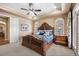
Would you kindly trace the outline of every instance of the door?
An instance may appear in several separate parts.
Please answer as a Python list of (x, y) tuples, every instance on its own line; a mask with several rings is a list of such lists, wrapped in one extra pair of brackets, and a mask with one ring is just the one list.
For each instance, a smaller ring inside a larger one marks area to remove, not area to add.
[(10, 24), (10, 43), (18, 42), (19, 40), (19, 19), (17, 18), (10, 18), (9, 22)]

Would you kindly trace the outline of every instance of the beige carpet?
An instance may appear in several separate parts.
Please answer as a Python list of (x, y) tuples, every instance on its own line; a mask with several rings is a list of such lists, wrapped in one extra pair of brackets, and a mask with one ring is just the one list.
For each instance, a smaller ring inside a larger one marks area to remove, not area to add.
[[(41, 56), (41, 55), (34, 51), (30, 49), (20, 45), (22, 44), (20, 43), (14, 43), (16, 44), (11, 44), (1, 45), (0, 48), (0, 56)], [(57, 45), (53, 44), (48, 50), (46, 54), (48, 56), (74, 56), (74, 54), (73, 50), (70, 49), (66, 47), (59, 45)]]

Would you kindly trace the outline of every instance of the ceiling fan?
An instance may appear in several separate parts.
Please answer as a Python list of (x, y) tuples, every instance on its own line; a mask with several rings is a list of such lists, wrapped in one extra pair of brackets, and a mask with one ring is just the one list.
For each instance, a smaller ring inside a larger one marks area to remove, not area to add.
[(34, 13), (35, 16), (37, 16), (37, 13), (35, 12), (40, 12), (42, 10), (40, 9), (34, 9), (33, 7), (33, 3), (29, 3), (29, 8), (28, 9), (24, 8), (21, 8), (21, 10), (26, 10), (27, 12), (28, 10), (27, 15), (30, 15), (30, 12)]

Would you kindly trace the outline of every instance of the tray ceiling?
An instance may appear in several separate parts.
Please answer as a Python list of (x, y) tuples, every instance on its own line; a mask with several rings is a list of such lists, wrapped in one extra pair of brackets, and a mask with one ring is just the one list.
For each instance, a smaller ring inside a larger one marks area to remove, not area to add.
[[(33, 8), (36, 9), (41, 9), (43, 11), (39, 12), (35, 12), (39, 15), (41, 15), (43, 13), (50, 11), (56, 10), (58, 7), (60, 9), (61, 8), (61, 4), (59, 3), (33, 3)], [(16, 10), (16, 11), (20, 11), (21, 13), (27, 15), (25, 14), (29, 11), (21, 10), (21, 8), (25, 8), (28, 9), (29, 8), (28, 3), (0, 3), (0, 5), (5, 5)]]

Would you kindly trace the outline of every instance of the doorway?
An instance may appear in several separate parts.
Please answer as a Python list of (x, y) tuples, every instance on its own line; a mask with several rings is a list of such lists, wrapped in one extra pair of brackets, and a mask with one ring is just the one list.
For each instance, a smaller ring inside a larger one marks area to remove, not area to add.
[(8, 44), (9, 43), (8, 34), (8, 18), (6, 17), (0, 17), (0, 45)]

